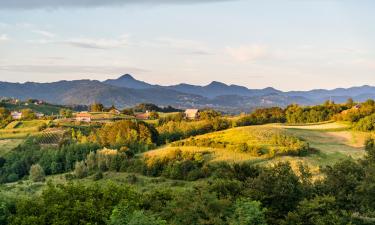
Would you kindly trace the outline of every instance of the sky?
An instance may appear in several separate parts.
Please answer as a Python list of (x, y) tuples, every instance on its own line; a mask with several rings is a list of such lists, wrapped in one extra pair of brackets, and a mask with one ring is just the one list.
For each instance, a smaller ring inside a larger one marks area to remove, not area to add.
[(0, 0), (0, 80), (12, 82), (51, 82), (61, 80), (92, 79), (99, 80), (113, 79), (129, 72), (137, 79), (156, 84), (168, 85), (182, 83), (205, 85), (214, 80), (254, 88), (274, 87), (281, 90), (307, 90), (321, 88), (347, 87), (365, 85), (375, 85), (375, 1), (369, 0), (356, 1), (351, 0), (202, 0)]

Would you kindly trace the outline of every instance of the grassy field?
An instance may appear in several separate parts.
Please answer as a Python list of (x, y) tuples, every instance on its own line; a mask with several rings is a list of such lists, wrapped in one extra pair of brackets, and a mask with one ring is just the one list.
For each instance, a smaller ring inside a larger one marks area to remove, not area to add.
[(0, 140), (7, 139), (21, 139), (26, 137), (32, 134), (36, 134), (40, 131), (42, 127), (50, 123), (50, 121), (48, 120), (34, 120), (30, 121), (14, 121), (7, 125), (4, 129), (0, 129)]
[(94, 184), (99, 185), (103, 184), (107, 182), (112, 182), (121, 185), (127, 184), (131, 186), (135, 189), (141, 192), (152, 190), (162, 189), (169, 188), (175, 192), (181, 190), (191, 188), (196, 184), (198, 184), (202, 181), (198, 181), (192, 182), (167, 179), (162, 177), (150, 177), (132, 173), (118, 172), (104, 172), (103, 175), (103, 179), (96, 181), (93, 180), (93, 175), (87, 177), (82, 179), (76, 179), (69, 181), (65, 179), (65, 174), (53, 175), (46, 177), (46, 182), (35, 182), (26, 179), (21, 181), (0, 185), (0, 193), (5, 196), (13, 198), (18, 198), (23, 196), (28, 197), (40, 194), (49, 182), (56, 184), (64, 184), (68, 182), (80, 183), (86, 185)]
[(303, 157), (293, 156), (279, 156), (270, 158), (264, 157), (255, 157), (243, 152), (231, 151), (226, 148), (219, 148), (188, 146), (174, 147), (168, 146), (145, 153), (146, 156), (163, 155), (178, 148), (184, 151), (199, 152), (209, 152), (209, 158), (212, 162), (221, 161), (235, 162), (248, 161), (253, 161), (260, 164), (272, 164), (283, 161), (289, 161), (293, 167), (297, 167), (299, 163), (308, 164), (317, 175), (320, 166), (332, 165), (339, 160), (349, 157), (360, 158), (365, 154), (364, 147), (364, 142), (367, 137), (374, 134), (359, 132), (350, 131), (348, 124), (332, 123), (313, 124), (293, 126), (289, 125), (272, 124), (257, 126), (251, 126), (235, 128), (223, 131), (206, 134), (195, 137), (195, 139), (207, 139), (219, 142), (226, 143), (226, 147), (238, 143), (245, 142), (250, 145), (257, 145), (263, 148), (274, 147), (270, 142), (270, 138), (273, 134), (282, 133), (296, 137), (309, 143), (310, 148), (314, 151), (308, 155)]
[(24, 109), (30, 109), (34, 111), (42, 113), (48, 115), (58, 115), (60, 110), (65, 107), (61, 106), (48, 104), (37, 105), (33, 104), (23, 105), (25, 104), (18, 104), (16, 105), (7, 103), (6, 102), (5, 107), (11, 111), (17, 110), (16, 111)]
[(0, 157), (3, 156), (10, 151), (16, 147), (24, 141), (21, 139), (7, 139), (5, 140), (0, 140)]

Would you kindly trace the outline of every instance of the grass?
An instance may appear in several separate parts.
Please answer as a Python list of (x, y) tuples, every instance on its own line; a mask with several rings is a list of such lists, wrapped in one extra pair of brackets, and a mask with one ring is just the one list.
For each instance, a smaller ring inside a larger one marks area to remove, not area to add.
[(0, 129), (0, 140), (7, 139), (21, 139), (25, 138), (30, 135), (38, 133), (44, 125), (46, 125), (51, 122), (48, 120), (32, 120), (30, 121), (14, 121), (6, 126), (4, 129)]
[(210, 162), (224, 161), (231, 162), (253, 161), (262, 165), (270, 165), (275, 163), (288, 161), (297, 172), (299, 163), (309, 165), (314, 175), (319, 175), (320, 167), (324, 167), (328, 165), (332, 165), (338, 161), (349, 157), (356, 158), (360, 158), (364, 156), (364, 142), (367, 137), (373, 134), (362, 132), (350, 131), (348, 124), (330, 122), (330, 123), (309, 124), (304, 126), (300, 125), (296, 126), (292, 125), (271, 124), (265, 125), (234, 128), (222, 131), (196, 136), (195, 139), (208, 139), (214, 141), (225, 143), (229, 146), (239, 143), (245, 142), (250, 145), (257, 145), (263, 147), (272, 147), (272, 143), (270, 143), (270, 135), (277, 133), (282, 133), (296, 137), (309, 143), (310, 148), (314, 150), (312, 153), (302, 157), (296, 156), (278, 156), (271, 158), (263, 157), (255, 157), (247, 153), (235, 151), (225, 148), (219, 148), (188, 146), (174, 147), (168, 146), (145, 153), (146, 156), (163, 155), (178, 148), (184, 151), (199, 152), (208, 152)]
[(60, 110), (60, 109), (65, 108), (62, 106), (55, 105), (49, 104), (45, 104), (39, 105), (31, 104), (31, 103), (26, 106), (26, 105), (23, 104), (25, 103), (14, 105), (15, 104), (5, 103), (5, 106), (8, 110), (13, 111), (18, 111), (24, 109), (30, 109), (34, 111), (42, 113), (48, 115), (58, 115)]
[(47, 176), (45, 182), (34, 182), (30, 180), (26, 179), (17, 182), (0, 185), (0, 194), (4, 195), (7, 197), (13, 198), (28, 197), (41, 194), (43, 190), (47, 185), (50, 182), (54, 184), (65, 184), (69, 182), (79, 183), (86, 185), (96, 184), (99, 185), (109, 182), (112, 182), (117, 184), (122, 185), (126, 184), (131, 186), (138, 191), (143, 192), (160, 189), (170, 188), (175, 192), (180, 190), (191, 189), (194, 185), (203, 181), (190, 182), (186, 181), (180, 181), (168, 179), (161, 177), (149, 177), (133, 173), (117, 172), (104, 172), (103, 175), (103, 179), (96, 181), (93, 180), (93, 174), (87, 177), (82, 179), (74, 179), (68, 182), (65, 178), (65, 174), (62, 174)]
[(0, 140), (0, 157), (5, 155), (5, 154), (9, 152), (23, 142), (23, 140), (21, 139), (7, 139), (5, 140)]

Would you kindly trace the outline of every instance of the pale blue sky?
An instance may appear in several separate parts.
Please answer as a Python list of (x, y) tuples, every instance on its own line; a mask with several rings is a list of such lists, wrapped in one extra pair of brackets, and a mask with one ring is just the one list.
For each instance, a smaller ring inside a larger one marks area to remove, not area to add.
[(375, 86), (375, 1), (334, 0), (267, 0), (263, 1), (239, 0), (218, 1), (212, 0), (199, 1), (145, 0), (111, 0), (105, 1), (91, 0), (5, 0), (0, 2), (0, 80), (16, 82), (35, 81), (47, 82), (65, 79), (94, 79), (103, 80), (116, 77), (125, 73), (131, 73), (138, 79), (157, 84), (172, 84), (181, 83), (206, 84), (213, 80), (242, 85), (252, 88), (261, 88), (271, 86), (283, 90), (303, 90), (317, 88), (345, 87), (368, 84)]

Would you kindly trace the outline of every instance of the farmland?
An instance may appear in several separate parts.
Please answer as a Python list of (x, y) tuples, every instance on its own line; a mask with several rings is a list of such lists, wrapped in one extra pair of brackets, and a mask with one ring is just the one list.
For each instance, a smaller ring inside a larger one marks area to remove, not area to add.
[(34, 120), (30, 121), (14, 121), (7, 125), (4, 129), (0, 129), (0, 139), (20, 139), (25, 138), (31, 134), (35, 134), (39, 132), (49, 124), (51, 122), (48, 120)]

